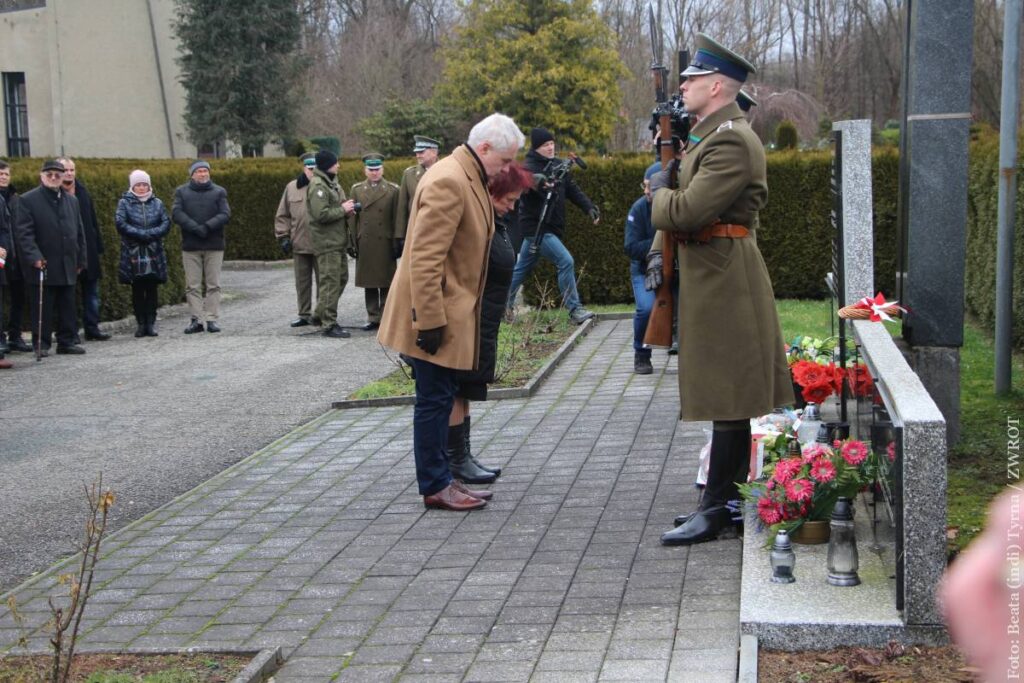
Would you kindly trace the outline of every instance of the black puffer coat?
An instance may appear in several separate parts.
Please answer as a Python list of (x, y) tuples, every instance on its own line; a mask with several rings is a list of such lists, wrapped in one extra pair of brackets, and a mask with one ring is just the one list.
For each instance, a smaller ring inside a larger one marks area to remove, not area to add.
[(182, 230), (182, 251), (216, 251), (225, 249), (225, 238), (224, 229), (230, 219), (231, 214), (226, 189), (212, 182), (199, 183), (192, 180), (176, 188), (172, 209), (173, 218)]
[(170, 231), (170, 219), (164, 206), (160, 199), (154, 196), (143, 202), (129, 190), (121, 196), (115, 214), (116, 228), (121, 237), (121, 244), (118, 274), (120, 283), (131, 284), (134, 278), (129, 257), (130, 246), (155, 243), (156, 265), (155, 270), (158, 282), (163, 283), (167, 281), (167, 260), (163, 245), (163, 239)]
[(496, 221), (496, 227), (490, 250), (487, 274), (481, 304), (480, 343), (479, 365), (477, 370), (460, 370), (456, 372), (456, 379), (459, 385), (459, 396), (473, 400), (486, 400), (487, 385), (495, 380), (497, 348), (499, 329), (504, 314), (517, 255), (513, 248), (505, 220), (499, 217)]

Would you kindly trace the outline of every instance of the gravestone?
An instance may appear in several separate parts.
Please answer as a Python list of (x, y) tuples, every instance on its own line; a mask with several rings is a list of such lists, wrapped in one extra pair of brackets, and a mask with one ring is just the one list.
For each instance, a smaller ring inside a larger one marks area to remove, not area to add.
[(900, 155), (897, 297), (908, 310), (902, 333), (910, 346), (911, 363), (946, 418), (948, 443), (954, 443), (959, 435), (959, 348), (963, 343), (968, 141), (970, 110), (974, 2), (967, 0), (908, 0), (904, 47)]
[[(884, 461), (883, 499), (860, 496), (856, 519), (862, 585), (837, 588), (826, 583), (827, 546), (798, 546), (795, 585), (772, 584), (764, 545), (767, 539), (756, 519), (749, 519), (745, 533), (741, 603), (741, 633), (758, 637), (761, 646), (782, 649), (828, 649), (844, 645), (883, 646), (891, 639), (909, 643), (941, 643), (947, 638), (934, 596), (946, 562), (946, 425), (942, 414), (882, 323), (859, 320), (848, 325), (857, 344), (859, 361), (866, 363), (875, 382), (874, 396), (858, 400), (848, 421), (852, 437), (867, 442)], [(873, 242), (870, 121), (842, 121), (834, 124), (835, 152), (833, 170), (833, 268), (827, 280), (840, 307), (873, 294)]]

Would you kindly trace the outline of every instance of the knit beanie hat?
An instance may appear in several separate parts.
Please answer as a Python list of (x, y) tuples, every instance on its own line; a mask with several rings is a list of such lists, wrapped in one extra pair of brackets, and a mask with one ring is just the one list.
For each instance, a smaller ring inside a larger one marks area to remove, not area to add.
[(198, 169), (203, 168), (210, 170), (211, 168), (210, 164), (204, 160), (197, 160), (190, 166), (189, 171), (190, 178)]
[(315, 159), (317, 168), (326, 174), (334, 165), (338, 163), (338, 158), (334, 153), (329, 150), (321, 150), (316, 153)]
[(129, 178), (129, 188), (130, 190), (140, 183), (145, 183), (151, 186), (151, 179), (148, 173), (139, 169), (131, 171)]
[(535, 150), (547, 142), (555, 140), (553, 134), (545, 128), (536, 127), (531, 130), (531, 149)]

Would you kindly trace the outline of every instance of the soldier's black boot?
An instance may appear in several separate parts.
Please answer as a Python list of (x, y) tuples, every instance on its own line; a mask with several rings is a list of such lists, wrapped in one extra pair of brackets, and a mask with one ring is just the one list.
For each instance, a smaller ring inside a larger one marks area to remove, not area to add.
[(479, 468), (485, 471), (492, 473), (496, 476), (500, 476), (502, 469), (500, 466), (491, 466), (485, 465), (478, 461), (473, 454), (471, 446), (471, 418), (468, 414), (463, 422), (464, 432), (464, 441), (466, 454), (469, 460)]
[[(712, 439), (708, 479), (698, 510), (675, 518), (676, 529), (665, 534), (662, 538), (664, 544), (685, 544), (711, 540), (727, 527), (732, 525), (731, 512), (724, 506), (727, 501), (740, 498), (735, 484), (746, 481), (749, 469), (751, 435), (748, 420), (733, 421), (715, 421)], [(697, 519), (713, 510), (712, 516), (714, 524)], [(699, 536), (699, 540), (679, 540)], [(708, 537), (711, 527), (715, 527), (714, 534)], [(726, 524), (718, 524), (724, 516)], [(726, 510), (724, 515), (717, 510)], [(687, 532), (682, 530), (690, 525)]]
[(492, 483), (496, 478), (495, 474), (477, 467), (467, 456), (465, 445), (464, 424), (448, 427), (448, 442), (447, 453), (450, 471), (453, 478), (458, 479), (468, 484), (485, 484)]
[(137, 315), (136, 317), (137, 327), (134, 335), (137, 339), (146, 336), (146, 328), (145, 323), (143, 318)]
[(145, 330), (145, 335), (151, 337), (155, 337), (159, 335), (155, 327), (156, 317), (157, 317), (155, 313), (149, 313), (146, 319)]

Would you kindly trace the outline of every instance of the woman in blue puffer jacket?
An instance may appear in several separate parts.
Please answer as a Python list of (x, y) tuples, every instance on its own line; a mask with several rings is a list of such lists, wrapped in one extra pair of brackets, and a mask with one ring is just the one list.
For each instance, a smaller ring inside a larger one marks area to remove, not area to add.
[(162, 241), (170, 229), (170, 218), (161, 200), (153, 195), (149, 174), (141, 170), (133, 170), (130, 175), (130, 189), (120, 198), (115, 215), (116, 228), (121, 238), (119, 269), (119, 281), (132, 286), (133, 307), (137, 323), (136, 337), (157, 336), (155, 325), (158, 305), (157, 292), (158, 285), (167, 281), (167, 261)]

